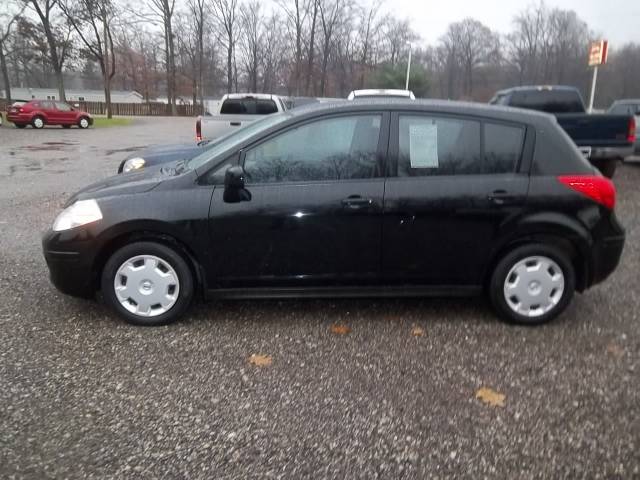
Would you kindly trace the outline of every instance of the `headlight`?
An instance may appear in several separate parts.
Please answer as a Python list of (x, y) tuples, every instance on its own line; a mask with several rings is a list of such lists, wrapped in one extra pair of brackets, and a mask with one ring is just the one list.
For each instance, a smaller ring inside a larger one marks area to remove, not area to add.
[(135, 157), (125, 161), (123, 168), (123, 173), (125, 173), (142, 168), (145, 164), (146, 163), (144, 159), (140, 157)]
[(53, 225), (53, 231), (62, 231), (94, 222), (102, 219), (103, 217), (100, 209), (96, 201), (92, 199), (88, 200), (81, 200), (76, 202), (61, 212), (56, 219)]

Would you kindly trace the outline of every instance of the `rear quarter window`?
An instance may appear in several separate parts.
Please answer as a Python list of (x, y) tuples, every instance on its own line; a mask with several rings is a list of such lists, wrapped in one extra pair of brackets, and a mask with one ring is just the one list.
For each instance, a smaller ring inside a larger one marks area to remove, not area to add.
[(522, 153), (525, 131), (523, 127), (484, 122), (484, 159), (483, 172), (488, 173), (511, 173), (515, 171), (521, 157)]

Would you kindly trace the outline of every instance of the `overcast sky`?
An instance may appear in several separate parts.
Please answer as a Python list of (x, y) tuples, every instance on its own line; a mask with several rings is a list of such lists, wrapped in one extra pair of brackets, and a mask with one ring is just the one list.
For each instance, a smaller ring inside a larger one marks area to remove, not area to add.
[[(398, 18), (410, 18), (413, 28), (420, 34), (426, 43), (435, 43), (445, 31), (449, 23), (461, 20), (466, 17), (472, 17), (503, 34), (511, 30), (513, 16), (528, 6), (537, 3), (529, 0), (386, 0), (383, 9), (394, 13)], [(555, 7), (574, 11), (595, 31), (610, 41), (610, 48), (614, 49), (624, 43), (631, 41), (640, 42), (640, 0), (548, 0), (544, 3), (549, 8)]]

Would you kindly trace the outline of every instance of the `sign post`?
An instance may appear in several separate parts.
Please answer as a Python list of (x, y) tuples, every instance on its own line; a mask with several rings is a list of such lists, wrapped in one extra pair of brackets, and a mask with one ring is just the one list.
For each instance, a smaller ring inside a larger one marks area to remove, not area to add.
[(590, 94), (589, 107), (588, 111), (592, 114), (598, 70), (598, 66), (606, 63), (608, 51), (608, 41), (606, 40), (591, 42), (589, 52), (589, 66), (594, 67)]

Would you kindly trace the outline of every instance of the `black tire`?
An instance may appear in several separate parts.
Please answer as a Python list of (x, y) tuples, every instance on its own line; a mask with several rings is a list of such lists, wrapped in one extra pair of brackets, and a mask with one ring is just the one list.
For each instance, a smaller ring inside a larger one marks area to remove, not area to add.
[(15, 124), (15, 127), (19, 129), (23, 129), (27, 127), (26, 126), (25, 124)]
[[(169, 324), (177, 320), (188, 308), (192, 300), (194, 291), (194, 284), (193, 275), (185, 259), (175, 250), (160, 243), (143, 241), (129, 244), (121, 248), (111, 255), (103, 270), (101, 278), (101, 288), (105, 302), (130, 324), (141, 326), (157, 326)], [(114, 285), (116, 274), (121, 265), (127, 260), (140, 255), (152, 255), (159, 258), (171, 266), (177, 274), (179, 282), (179, 289), (178, 298), (168, 311), (156, 316), (143, 316), (130, 312), (121, 304), (116, 295)]]
[(78, 124), (77, 122), (78, 127), (82, 129), (86, 129), (89, 128), (90, 124), (90, 122), (88, 118), (86, 117), (80, 117), (82, 118), (78, 119)]
[[(515, 249), (504, 256), (497, 264), (490, 279), (488, 295), (495, 310), (503, 319), (513, 323), (532, 326), (546, 323), (552, 320), (562, 313), (572, 300), (575, 289), (575, 271), (568, 255), (559, 248), (544, 244), (529, 244)], [(562, 271), (564, 278), (564, 288), (559, 302), (548, 311), (538, 316), (530, 317), (514, 311), (508, 304), (504, 292), (506, 278), (512, 268), (520, 261), (530, 256), (543, 256), (553, 260)]]
[(620, 159), (606, 159), (604, 160), (595, 160), (593, 163), (605, 177), (611, 179), (613, 178), (617, 168)]
[[(40, 116), (37, 116), (32, 119), (31, 124), (35, 129), (41, 129), (45, 126), (45, 122), (44, 118)], [(40, 120), (41, 122), (38, 121)]]

